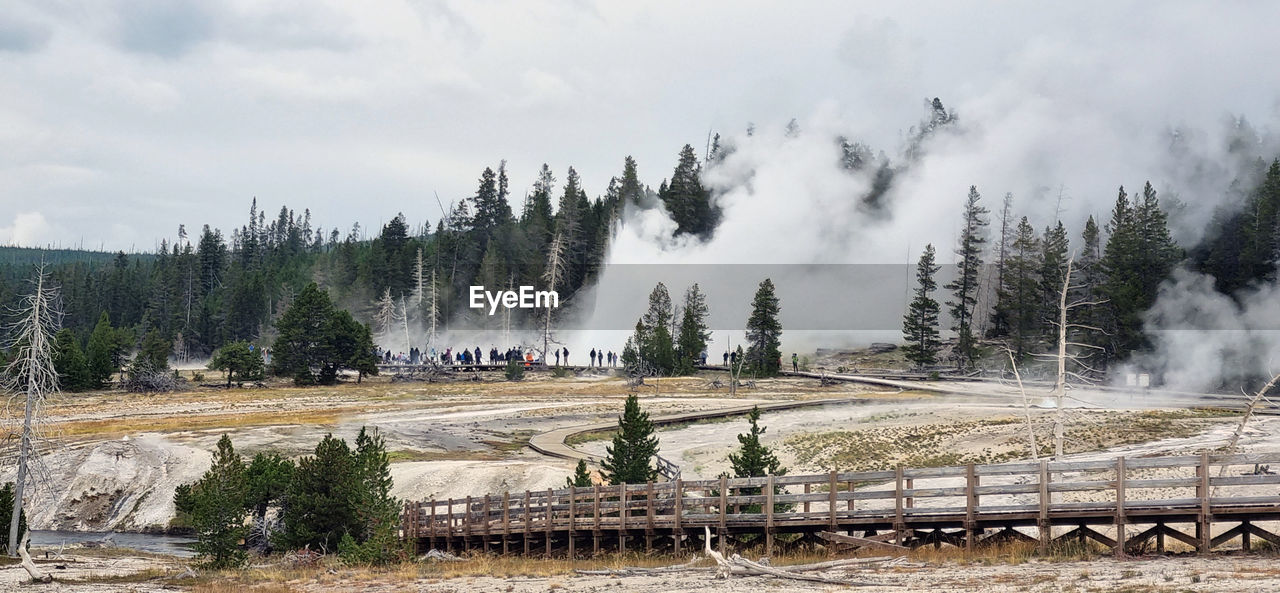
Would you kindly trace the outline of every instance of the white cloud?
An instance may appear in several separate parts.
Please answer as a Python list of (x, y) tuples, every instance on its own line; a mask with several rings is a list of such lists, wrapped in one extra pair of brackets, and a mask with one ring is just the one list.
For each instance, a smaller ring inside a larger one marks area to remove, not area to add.
[(52, 234), (53, 228), (40, 211), (31, 211), (16, 214), (11, 225), (0, 228), (0, 244), (15, 246), (31, 247), (42, 246), (58, 239)]

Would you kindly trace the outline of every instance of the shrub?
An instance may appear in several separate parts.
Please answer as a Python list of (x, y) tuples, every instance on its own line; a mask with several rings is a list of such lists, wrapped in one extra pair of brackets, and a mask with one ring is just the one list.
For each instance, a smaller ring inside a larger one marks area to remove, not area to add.
[(512, 359), (507, 361), (504, 371), (507, 381), (519, 381), (523, 379), (525, 370), (523, 364), (515, 359)]

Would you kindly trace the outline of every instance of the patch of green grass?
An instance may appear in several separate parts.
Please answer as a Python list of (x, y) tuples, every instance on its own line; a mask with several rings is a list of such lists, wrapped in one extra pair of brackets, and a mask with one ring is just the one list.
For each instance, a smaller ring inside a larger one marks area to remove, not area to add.
[(1020, 453), (1016, 451), (997, 453), (988, 449), (978, 454), (968, 454), (948, 449), (948, 443), (954, 438), (983, 427), (1007, 424), (1011, 421), (1001, 419), (901, 427), (880, 430), (836, 431), (792, 436), (784, 441), (784, 445), (794, 452), (799, 463), (803, 465), (832, 468), (842, 471), (862, 471), (886, 468), (899, 463), (909, 467), (933, 467), (962, 465), (968, 463), (998, 463), (1019, 457)]
[(609, 430), (605, 430), (589, 431), (570, 435), (565, 439), (565, 443), (570, 447), (590, 442), (611, 439), (613, 435), (617, 432), (614, 428)]

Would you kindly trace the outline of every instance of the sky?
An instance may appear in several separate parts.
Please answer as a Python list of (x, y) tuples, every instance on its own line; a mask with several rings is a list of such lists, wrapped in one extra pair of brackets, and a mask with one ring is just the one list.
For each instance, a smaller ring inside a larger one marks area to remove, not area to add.
[[(311, 211), (318, 226), (375, 229), (401, 211), (415, 225), (440, 219), (440, 206), (474, 192), (481, 170), (506, 159), (517, 199), (545, 161), (562, 181), (574, 165), (591, 195), (601, 194), (628, 154), (638, 159), (642, 180), (655, 187), (670, 174), (682, 144), (704, 147), (709, 130), (736, 137), (752, 122), (763, 129), (797, 118), (803, 129), (845, 133), (891, 153), (924, 114), (923, 99), (938, 96), (970, 127), (966, 141), (937, 149), (956, 158), (936, 161), (903, 191), (947, 192), (952, 220), (970, 182), (993, 194), (1035, 194), (1031, 180), (991, 173), (997, 158), (1038, 174), (1035, 187), (1069, 188), (1081, 212), (1095, 213), (1121, 182), (1138, 188), (1146, 176), (1176, 184), (1180, 172), (1161, 159), (1135, 154), (1167, 142), (1170, 129), (1191, 130), (1210, 162), (1226, 121), (1243, 114), (1265, 132), (1280, 113), (1274, 30), (1280, 30), (1280, 2), (1077, 2), (1055, 6), (1007, 2), (618, 2), (142, 0), (8, 0), (0, 14), (0, 244), (145, 250), (205, 223), (228, 230), (243, 224), (254, 196), (271, 217), (282, 205)], [(937, 210), (905, 201), (925, 215)]]

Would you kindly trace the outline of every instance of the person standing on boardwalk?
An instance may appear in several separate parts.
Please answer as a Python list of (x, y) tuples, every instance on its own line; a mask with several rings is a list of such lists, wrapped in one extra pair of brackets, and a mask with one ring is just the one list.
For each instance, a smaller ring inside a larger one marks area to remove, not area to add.
[(796, 353), (793, 353), (791, 359), (792, 364), (793, 368), (793, 372), (798, 372), (798, 357)]

